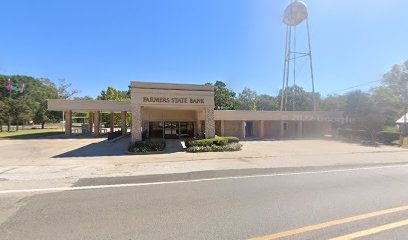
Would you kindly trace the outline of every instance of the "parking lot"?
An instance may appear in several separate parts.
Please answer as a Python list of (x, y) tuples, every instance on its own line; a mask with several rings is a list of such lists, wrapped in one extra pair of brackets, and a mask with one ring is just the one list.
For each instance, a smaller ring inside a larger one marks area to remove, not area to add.
[(408, 161), (406, 157), (407, 150), (401, 148), (390, 146), (370, 147), (336, 141), (322, 140), (296, 140), (274, 141), (243, 141), (243, 150), (239, 152), (215, 153), (187, 153), (180, 150), (173, 150), (178, 143), (173, 141), (168, 145), (173, 145), (171, 150), (161, 154), (147, 155), (126, 155), (129, 138), (125, 138), (113, 143), (108, 143), (105, 138), (77, 137), (66, 138), (61, 136), (29, 140), (0, 140), (0, 147), (1, 156), (0, 165), (0, 178), (6, 180), (53, 179), (74, 179), (84, 177), (136, 175), (223, 169), (293, 167), (361, 164), (371, 164)]

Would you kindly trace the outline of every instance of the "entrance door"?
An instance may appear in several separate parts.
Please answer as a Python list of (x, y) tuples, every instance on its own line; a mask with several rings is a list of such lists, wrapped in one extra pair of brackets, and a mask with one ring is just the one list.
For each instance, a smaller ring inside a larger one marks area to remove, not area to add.
[(183, 138), (192, 138), (194, 135), (194, 123), (192, 122), (180, 122), (180, 137)]
[(149, 137), (154, 138), (163, 138), (163, 122), (149, 122)]
[(248, 121), (246, 122), (245, 123), (245, 137), (253, 137), (253, 122)]
[(164, 125), (164, 137), (168, 139), (175, 138), (179, 138), (179, 122), (165, 122)]

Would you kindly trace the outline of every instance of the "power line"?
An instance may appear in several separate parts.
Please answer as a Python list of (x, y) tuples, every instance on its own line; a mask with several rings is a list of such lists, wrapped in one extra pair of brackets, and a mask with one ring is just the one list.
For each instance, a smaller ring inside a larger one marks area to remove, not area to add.
[(328, 95), (333, 94), (340, 92), (342, 92), (350, 90), (363, 86), (369, 85), (375, 83), (383, 81), (381, 80), (383, 79), (379, 80), (378, 80), (366, 82), (350, 87), (344, 89), (338, 90), (328, 93)]

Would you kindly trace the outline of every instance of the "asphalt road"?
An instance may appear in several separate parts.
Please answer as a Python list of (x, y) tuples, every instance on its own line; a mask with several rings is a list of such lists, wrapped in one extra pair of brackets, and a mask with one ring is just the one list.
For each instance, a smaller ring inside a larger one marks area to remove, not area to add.
[[(273, 174), (263, 170), (250, 172), (242, 172), (202, 173), (197, 178), (193, 174), (168, 177), (159, 176), (147, 178), (122, 178), (95, 180), (84, 180), (76, 187), (96, 185), (87, 189), (38, 194), (24, 199), (24, 205), (12, 216), (0, 226), (0, 239), (141, 239), (248, 239), (258, 237), (262, 239), (330, 239), (342, 236), (339, 240), (353, 239), (357, 236), (361, 239), (408, 239), (408, 166), (388, 166), (381, 168), (336, 171), (331, 169), (297, 170), (295, 174), (282, 172)], [(122, 185), (115, 187), (109, 186), (117, 183)], [(0, 194), (0, 198), (9, 196)]]

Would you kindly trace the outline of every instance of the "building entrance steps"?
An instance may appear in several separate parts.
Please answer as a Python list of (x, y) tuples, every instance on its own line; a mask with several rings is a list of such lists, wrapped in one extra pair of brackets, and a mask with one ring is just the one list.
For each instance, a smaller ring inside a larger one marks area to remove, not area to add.
[(182, 141), (183, 143), (183, 140), (177, 139), (166, 139), (166, 148), (164, 152), (165, 153), (171, 153), (182, 152), (184, 151)]

